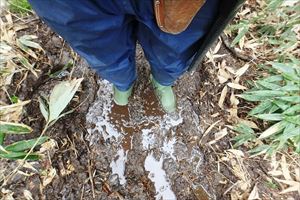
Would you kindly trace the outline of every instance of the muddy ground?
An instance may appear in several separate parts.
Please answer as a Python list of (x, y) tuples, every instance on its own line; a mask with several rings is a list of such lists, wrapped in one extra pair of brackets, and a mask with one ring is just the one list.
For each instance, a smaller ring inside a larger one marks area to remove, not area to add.
[[(119, 107), (112, 102), (112, 85), (97, 76), (82, 59), (73, 53), (65, 42), (37, 19), (31, 18), (29, 22), (29, 28), (25, 30), (26, 34), (36, 34), (45, 52), (36, 64), (36, 68), (41, 70), (37, 79), (30, 72), (27, 78), (21, 82), (23, 77), (16, 75), (14, 79), (14, 84), (9, 89), (10, 94), (15, 94), (23, 100), (32, 99), (32, 103), (27, 106), (22, 121), (33, 128), (35, 132), (29, 136), (34, 137), (39, 135), (45, 123), (39, 109), (37, 99), (39, 95), (48, 95), (55, 84), (70, 77), (85, 77), (80, 90), (68, 108), (79, 106), (73, 113), (59, 120), (46, 134), (52, 138), (55, 143), (47, 152), (47, 156), (40, 161), (31, 163), (37, 171), (27, 168), (21, 170), (26, 176), (20, 173), (5, 185), (2, 189), (2, 195), (12, 192), (15, 199), (25, 199), (24, 194), (25, 189), (29, 191), (34, 199), (101, 199), (105, 200), (120, 199), (136, 200), (160, 199), (171, 200), (230, 199), (230, 190), (237, 180), (229, 166), (218, 160), (225, 149), (231, 148), (231, 142), (228, 135), (213, 146), (205, 144), (214, 138), (210, 135), (203, 137), (205, 130), (216, 121), (221, 120), (213, 131), (217, 131), (229, 122), (227, 112), (217, 106), (222, 87), (217, 81), (217, 70), (212, 63), (205, 63), (192, 73), (187, 73), (177, 81), (174, 88), (177, 94), (178, 108), (178, 115), (167, 116), (161, 109), (156, 99), (149, 81), (149, 66), (140, 47), (137, 48), (136, 62), (139, 76), (134, 87), (134, 94), (130, 100), (128, 107)], [(266, 167), (258, 159), (245, 164), (248, 168), (251, 179), (257, 183), (266, 199), (277, 199), (276, 195), (265, 185)], [(226, 59), (229, 65), (241, 67), (244, 61), (236, 59), (222, 45), (219, 54), (227, 54), (218, 60)], [(15, 168), (16, 162), (0, 161), (5, 173)], [(75, 60), (74, 68), (62, 69), (70, 60)], [(229, 106), (229, 102), (225, 102), (225, 106)], [(45, 185), (45, 179), (50, 183)], [(12, 137), (10, 141), (16, 139)]]

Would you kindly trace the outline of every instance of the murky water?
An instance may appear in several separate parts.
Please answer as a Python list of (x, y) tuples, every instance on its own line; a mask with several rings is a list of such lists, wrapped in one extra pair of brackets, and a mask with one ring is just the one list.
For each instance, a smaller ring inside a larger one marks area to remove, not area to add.
[[(111, 156), (110, 161), (111, 175), (118, 178), (118, 183), (122, 186), (126, 188), (127, 180), (132, 179), (131, 174), (126, 173), (126, 169), (134, 167), (130, 165), (132, 157), (127, 155), (132, 151), (138, 156), (142, 156), (137, 167), (142, 167), (146, 176), (153, 183), (154, 187), (155, 199), (160, 200), (175, 200), (176, 198), (174, 187), (176, 183), (173, 175), (183, 173), (201, 173), (201, 166), (203, 162), (203, 155), (197, 146), (190, 145), (182, 141), (193, 135), (198, 134), (199, 130), (199, 121), (189, 104), (182, 98), (178, 98), (178, 110), (177, 114), (168, 115), (163, 113), (149, 84), (143, 88), (137, 88), (128, 106), (118, 106), (114, 104), (112, 97), (112, 85), (105, 80), (99, 80), (99, 89), (96, 100), (90, 109), (86, 119), (89, 125), (87, 139), (91, 146), (95, 146), (101, 138), (106, 142), (107, 150)], [(186, 131), (186, 137), (182, 137), (178, 138), (178, 131)], [(182, 166), (179, 161), (184, 161)], [(194, 189), (194, 184), (189, 186)], [(176, 171), (179, 169), (184, 171)], [(189, 163), (187, 166), (184, 163)], [(185, 188), (179, 188), (180, 190)]]

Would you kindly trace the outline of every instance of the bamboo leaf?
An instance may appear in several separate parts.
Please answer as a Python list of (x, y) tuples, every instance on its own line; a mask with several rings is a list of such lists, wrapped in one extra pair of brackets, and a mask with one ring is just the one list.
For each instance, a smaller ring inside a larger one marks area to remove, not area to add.
[(249, 115), (261, 114), (262, 113), (268, 109), (271, 108), (272, 104), (270, 101), (264, 101), (262, 102), (254, 108), (249, 112)]
[(24, 35), (22, 36), (18, 39), (19, 42), (28, 47), (34, 48), (36, 49), (43, 50), (41, 46), (37, 43), (30, 40), (37, 39), (37, 36), (31, 35)]
[(300, 125), (300, 115), (295, 115), (297, 116), (287, 116), (284, 118), (286, 122), (287, 121), (291, 123), (295, 123), (294, 124)]
[(0, 145), (2, 145), (4, 141), (5, 135), (5, 133), (0, 133)]
[(253, 115), (256, 117), (263, 120), (270, 121), (279, 121), (283, 120), (284, 116), (282, 114), (278, 114), (276, 113), (274, 114), (263, 114)]
[(46, 136), (43, 137), (39, 138), (38, 138), (27, 140), (19, 141), (9, 145), (5, 147), (5, 150), (9, 151), (18, 152), (23, 151), (29, 149), (31, 149), (38, 139), (39, 139), (39, 140), (36, 145), (37, 146), (44, 143), (45, 142), (50, 138)]
[(51, 93), (49, 103), (49, 117), (48, 121), (50, 122), (58, 118), (61, 113), (66, 107), (73, 97), (75, 93), (79, 87), (81, 82), (84, 79), (82, 78), (78, 79), (76, 79), (69, 81), (64, 81), (54, 87), (53, 91)]
[(11, 134), (26, 134), (32, 132), (32, 131), (31, 127), (28, 126), (24, 124), (15, 123), (7, 122), (0, 121), (0, 133)]
[(260, 135), (258, 139), (263, 139), (271, 136), (274, 135), (274, 134), (279, 132), (284, 129), (285, 125), (284, 127), (285, 123), (279, 122), (275, 124), (270, 127), (262, 133)]
[(232, 42), (231, 47), (232, 47), (238, 43), (242, 38), (242, 36), (243, 38), (248, 31), (249, 30), (249, 26), (247, 25), (242, 28), (240, 30), (238, 34)]
[(297, 105), (294, 105), (291, 107), (287, 109), (283, 112), (283, 114), (288, 115), (293, 115), (297, 113), (300, 113), (300, 104), (295, 104)]
[(248, 91), (243, 94), (245, 94), (257, 96), (266, 97), (272, 97), (285, 96), (286, 94), (287, 93), (283, 91), (271, 90), (259, 90), (255, 91)]
[(42, 99), (42, 97), (37, 98), (39, 99), (39, 107), (42, 114), (46, 121), (48, 121), (49, 115), (48, 105), (46, 105), (45, 100)]
[[(27, 155), (27, 152), (11, 152), (7, 153), (3, 152), (0, 152), (0, 157), (13, 160), (22, 159)], [(40, 154), (31, 153), (27, 158), (27, 160), (38, 160), (40, 156), (38, 155)]]
[(276, 99), (278, 99), (289, 102), (294, 103), (300, 103), (300, 96), (284, 96), (280, 97), (276, 97)]
[(278, 84), (268, 82), (263, 80), (262, 80), (255, 82), (267, 89), (272, 89), (270, 90), (274, 89), (277, 89), (281, 87), (282, 86), (276, 85)]

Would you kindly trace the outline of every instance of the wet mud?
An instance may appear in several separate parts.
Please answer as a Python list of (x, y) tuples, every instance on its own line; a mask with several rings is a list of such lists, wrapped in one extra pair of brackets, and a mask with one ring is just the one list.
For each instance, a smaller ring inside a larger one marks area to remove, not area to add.
[[(209, 65), (199, 66), (196, 72), (184, 74), (176, 83), (174, 87), (177, 97), (178, 109), (176, 115), (169, 116), (162, 111), (153, 91), (149, 78), (150, 72), (150, 67), (143, 54), (142, 50), (138, 45), (136, 58), (138, 74), (133, 93), (128, 106), (123, 107), (115, 105), (112, 98), (112, 85), (95, 74), (84, 61), (74, 54), (65, 42), (40, 21), (31, 21), (33, 27), (27, 30), (27, 34), (36, 34), (45, 51), (36, 67), (40, 69), (40, 75), (38, 79), (30, 75), (20, 86), (12, 85), (8, 92), (17, 91), (16, 95), (23, 99), (34, 99), (26, 108), (22, 121), (34, 129), (33, 134), (27, 137), (35, 137), (39, 135), (44, 125), (44, 121), (38, 107), (37, 96), (49, 94), (54, 85), (70, 77), (85, 77), (81, 87), (68, 108), (78, 107), (75, 112), (59, 120), (46, 134), (55, 141), (55, 147), (48, 153), (46, 158), (39, 162), (31, 163), (37, 170), (21, 169), (31, 176), (19, 174), (5, 186), (5, 190), (13, 191), (14, 199), (24, 199), (24, 189), (30, 191), (34, 199), (57, 199), (142, 200), (154, 199), (159, 200), (187, 200), (228, 199), (222, 195), (228, 187), (220, 184), (226, 175), (229, 179), (233, 178), (231, 172), (221, 167), (221, 171), (217, 170), (216, 157), (210, 149), (198, 143), (202, 138), (204, 130), (215, 121), (223, 119), (224, 114), (216, 105), (218, 101), (218, 94), (222, 88), (218, 86), (215, 79), (216, 69)], [(15, 168), (16, 163), (11, 162), (1, 163), (3, 174)], [(48, 184), (43, 187), (43, 182), (51, 169), (55, 169), (56, 173)], [(74, 60), (74, 68), (61, 70), (70, 60)], [(220, 149), (229, 147), (226, 140), (221, 143)], [(14, 82), (17, 83), (23, 78), (16, 76)], [(50, 78), (49, 74), (57, 75)]]

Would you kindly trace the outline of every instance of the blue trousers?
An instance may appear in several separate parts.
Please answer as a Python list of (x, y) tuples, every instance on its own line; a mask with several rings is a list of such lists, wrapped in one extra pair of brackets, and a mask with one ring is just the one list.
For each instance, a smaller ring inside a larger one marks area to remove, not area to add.
[(160, 84), (168, 86), (173, 84), (176, 79), (186, 71), (190, 63), (198, 48), (202, 38), (210, 27), (217, 13), (218, 0), (207, 0), (205, 4), (197, 14), (187, 29), (181, 33), (175, 35), (166, 33), (160, 30), (156, 23), (153, 6), (153, 0), (28, 0), (35, 11), (51, 28), (65, 39), (71, 46), (74, 50), (87, 60), (91, 67), (94, 68), (101, 77), (113, 83), (118, 89), (123, 91), (131, 87), (137, 76), (135, 66), (135, 50), (137, 40), (142, 45), (145, 55), (151, 66), (151, 72), (154, 77)]

